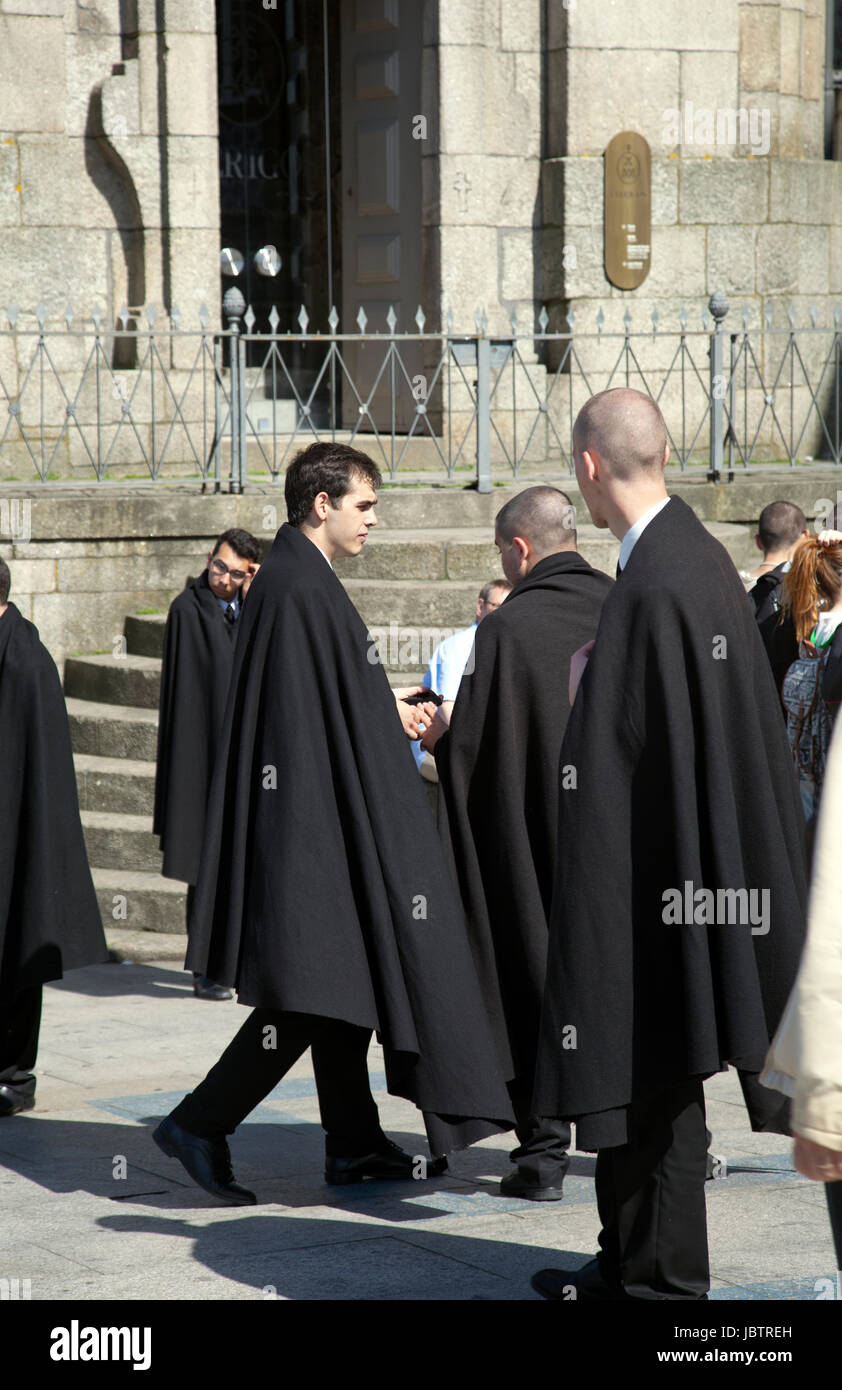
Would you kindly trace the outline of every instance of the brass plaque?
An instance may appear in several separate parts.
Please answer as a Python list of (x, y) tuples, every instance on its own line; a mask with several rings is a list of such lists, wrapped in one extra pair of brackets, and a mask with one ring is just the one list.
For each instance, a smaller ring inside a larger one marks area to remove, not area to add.
[(632, 131), (623, 131), (610, 141), (605, 152), (605, 195), (604, 216), (605, 272), (609, 281), (619, 289), (630, 290), (640, 287), (650, 270), (651, 208), (651, 161), (650, 148), (644, 137)]

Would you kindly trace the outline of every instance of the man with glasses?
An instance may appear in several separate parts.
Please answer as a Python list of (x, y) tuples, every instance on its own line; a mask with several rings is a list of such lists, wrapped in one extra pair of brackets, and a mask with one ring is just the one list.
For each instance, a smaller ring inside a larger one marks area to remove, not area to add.
[[(204, 570), (171, 604), (165, 632), (159, 714), (157, 762), (153, 832), (159, 836), (164, 859), (162, 875), (187, 883), (187, 922), (189, 927), (205, 829), (205, 808), (212, 775), (215, 750), (220, 735), (233, 660), (234, 643), (242, 605), (261, 558), (260, 543), (244, 529), (230, 529), (218, 537)], [(214, 1001), (232, 999), (232, 991), (199, 974), (193, 976), (196, 997)]]

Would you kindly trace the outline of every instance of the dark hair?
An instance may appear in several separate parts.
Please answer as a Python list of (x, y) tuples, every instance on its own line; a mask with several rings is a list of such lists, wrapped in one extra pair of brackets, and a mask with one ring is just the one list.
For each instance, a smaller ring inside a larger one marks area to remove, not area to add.
[(543, 558), (576, 544), (575, 510), (569, 497), (559, 489), (546, 485), (535, 485), (518, 493), (498, 511), (495, 520), (495, 531), (509, 545), (517, 535), (529, 540), (537, 557)]
[(299, 527), (307, 520), (317, 495), (323, 492), (327, 494), (333, 507), (337, 508), (343, 498), (351, 489), (354, 478), (359, 477), (370, 483), (374, 491), (380, 487), (382, 480), (379, 469), (367, 455), (347, 445), (327, 442), (312, 444), (298, 453), (287, 469), (285, 480), (285, 496), (289, 525)]
[(807, 525), (805, 514), (800, 507), (790, 502), (781, 500), (770, 503), (761, 512), (758, 524), (758, 533), (764, 552), (777, 552), (791, 548), (803, 533)]
[(4, 560), (0, 557), (0, 604), (4, 604), (7, 602), (11, 586), (11, 577), (9, 568)]
[(231, 528), (218, 536), (211, 554), (216, 555), (223, 544), (227, 544), (239, 557), (254, 563), (259, 563), (262, 559), (262, 548), (260, 543), (252, 534), (241, 528)]

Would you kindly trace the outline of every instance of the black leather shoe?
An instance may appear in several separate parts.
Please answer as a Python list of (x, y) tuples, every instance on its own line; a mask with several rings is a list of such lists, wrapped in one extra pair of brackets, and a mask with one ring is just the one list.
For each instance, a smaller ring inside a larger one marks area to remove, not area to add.
[(605, 1282), (600, 1271), (598, 1261), (595, 1257), (577, 1271), (567, 1271), (552, 1269), (544, 1269), (533, 1275), (531, 1281), (532, 1287), (546, 1299), (562, 1301), (611, 1301), (624, 1300), (629, 1297), (619, 1285), (614, 1287)]
[(422, 1155), (409, 1155), (385, 1136), (378, 1149), (365, 1155), (349, 1158), (326, 1155), (324, 1181), (330, 1185), (344, 1185), (359, 1182), (366, 1178), (385, 1180), (413, 1180), (439, 1176), (447, 1170), (447, 1158), (427, 1159)]
[(34, 1109), (35, 1101), (34, 1091), (26, 1094), (10, 1085), (2, 1084), (0, 1088), (0, 1117), (11, 1116), (26, 1110)]
[(177, 1158), (195, 1182), (205, 1190), (230, 1205), (251, 1205), (257, 1202), (256, 1194), (235, 1182), (227, 1141), (223, 1139), (206, 1139), (189, 1133), (168, 1116), (159, 1124), (152, 1136), (156, 1144), (167, 1156)]
[(563, 1191), (561, 1186), (539, 1186), (524, 1177), (516, 1170), (502, 1179), (499, 1186), (500, 1194), (506, 1197), (524, 1198), (536, 1201), (560, 1201), (563, 1197)]
[(229, 1000), (233, 998), (232, 990), (205, 977), (194, 974), (194, 992), (197, 997), (204, 1000), (212, 1000), (216, 1001)]

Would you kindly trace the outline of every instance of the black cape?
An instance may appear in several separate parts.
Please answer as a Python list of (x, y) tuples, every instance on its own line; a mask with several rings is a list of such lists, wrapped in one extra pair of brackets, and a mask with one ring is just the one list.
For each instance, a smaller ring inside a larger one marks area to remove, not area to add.
[(251, 587), (236, 645), (233, 676), (207, 818), (207, 833), (191, 927), (187, 967), (236, 988), (243, 1004), (335, 1018), (378, 1031), (383, 1041), (388, 1088), (423, 1109), (434, 1154), (512, 1126), (514, 1119), (483, 1004), (457, 895), (383, 668), (361, 619), (321, 551), (296, 529), (284, 524)]
[[(567, 727), (560, 760), (578, 768), (577, 786), (559, 794), (559, 864), (552, 907), (547, 980), (533, 1102), (535, 1113), (576, 1119), (580, 1146), (595, 1148), (626, 1143), (626, 1106), (685, 1077), (710, 1075), (732, 1062), (748, 1074), (759, 1071), (795, 976), (803, 938), (806, 891), (802, 815), (792, 759), (768, 663), (746, 595), (730, 559), (682, 500), (673, 498), (645, 529), (602, 611), (596, 642)], [(768, 889), (769, 931), (753, 936), (751, 925), (667, 924), (664, 893), (690, 882), (692, 889)]]
[[(748, 595), (754, 607), (755, 616), (772, 671), (778, 693), (780, 698), (783, 681), (790, 666), (798, 657), (798, 644), (792, 615), (782, 609), (782, 586), (786, 562), (783, 563), (759, 578)], [(786, 710), (781, 699), (781, 709), (785, 720)]]
[(35, 628), (11, 602), (0, 620), (0, 804), (4, 813), (0, 840), (0, 1000), (8, 1000), (20, 991), (63, 976), (64, 971), (108, 960), (100, 914), (88, 864), (81, 825), (67, 713), (58, 672)]
[(511, 592), (503, 605), (480, 624), (475, 637), (473, 668), (462, 677), (449, 731), (436, 744), (435, 757), (440, 781), (439, 824), (460, 885), (477, 966), (490, 1014), (497, 1026), (500, 1055), (512, 1057), (515, 1075), (531, 1091), (547, 954), (547, 933), (556, 858), (559, 754), (570, 708), (568, 690), (571, 655), (595, 636), (602, 605), (613, 583), (576, 552), (562, 552), (543, 558)]
[(153, 832), (159, 836), (163, 857), (162, 875), (190, 884), (196, 883), (204, 835), (205, 812), (233, 662), (233, 639), (236, 628), (229, 625), (204, 572), (171, 604), (165, 630), (160, 697)]

